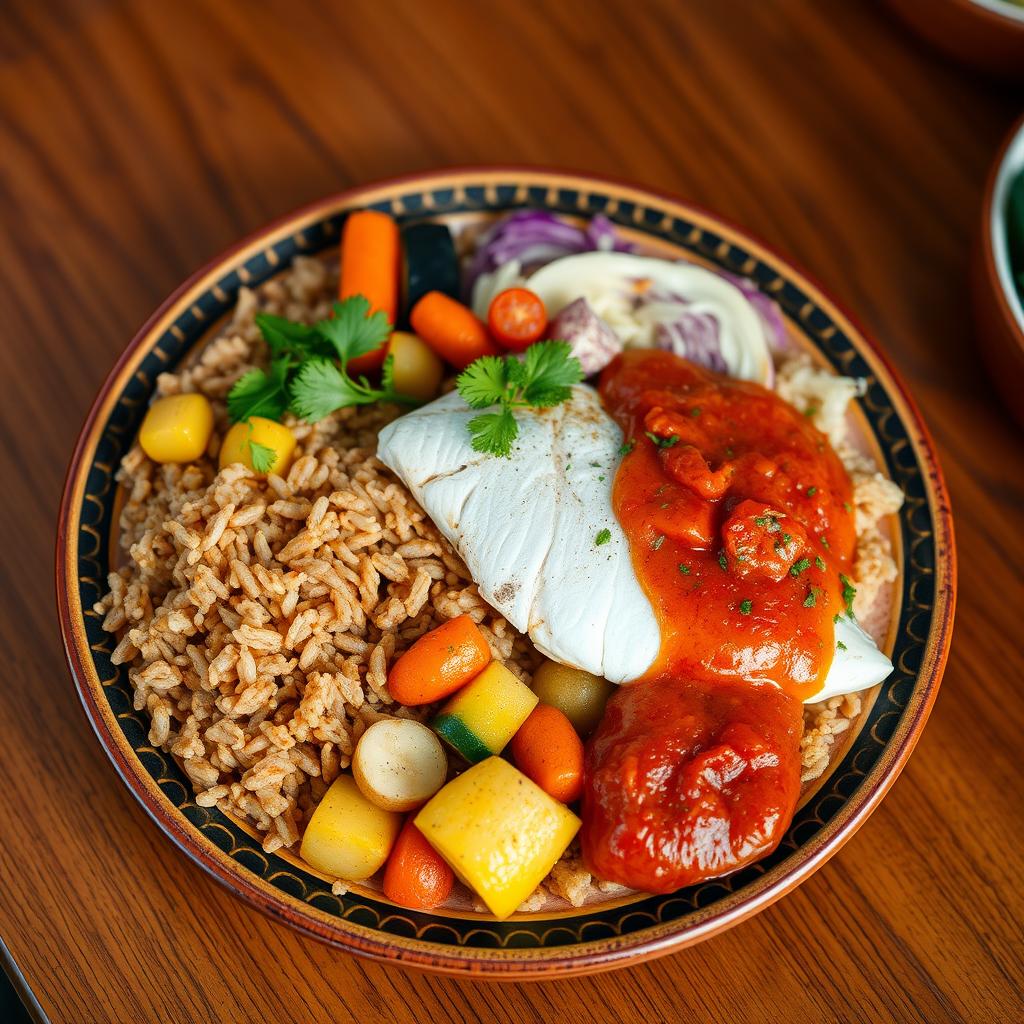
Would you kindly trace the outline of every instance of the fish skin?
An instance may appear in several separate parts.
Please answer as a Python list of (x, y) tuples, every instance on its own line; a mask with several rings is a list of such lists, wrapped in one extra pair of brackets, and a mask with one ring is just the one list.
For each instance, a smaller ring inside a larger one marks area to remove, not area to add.
[[(654, 662), (660, 647), (660, 632), (654, 612), (635, 575), (627, 539), (612, 510), (612, 485), (621, 456), (622, 432), (604, 410), (595, 389), (576, 384), (571, 401), (547, 410), (516, 410), (520, 432), (509, 459), (473, 451), (467, 424), (477, 414), (454, 391), (388, 424), (379, 434), (378, 458), (399, 477), (463, 559), (483, 598), (548, 657), (622, 684), (641, 677)], [(837, 625), (835, 637), (847, 646), (837, 650), (822, 690), (807, 699), (807, 704), (873, 686), (888, 676), (893, 665), (855, 621), (843, 617)], [(597, 534), (607, 528), (611, 539), (597, 546)]]

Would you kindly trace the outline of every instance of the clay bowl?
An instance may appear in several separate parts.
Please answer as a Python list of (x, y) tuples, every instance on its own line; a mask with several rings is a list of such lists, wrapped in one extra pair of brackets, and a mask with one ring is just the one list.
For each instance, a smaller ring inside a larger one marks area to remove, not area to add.
[[(57, 546), (57, 596), (68, 660), (88, 719), (123, 781), (165, 834), (201, 867), (245, 901), (308, 935), (363, 956), (450, 973), (517, 979), (584, 973), (630, 963), (700, 941), (754, 914), (799, 884), (839, 849), (871, 813), (900, 772), (920, 734), (937, 692), (948, 649), (954, 604), (955, 570), (949, 503), (932, 441), (911, 398), (882, 353), (813, 282), (772, 251), (717, 217), (678, 200), (632, 186), (573, 174), (516, 168), (445, 171), (367, 186), (325, 199), (277, 221), (230, 249), (184, 283), (138, 332), (108, 376), (88, 416), (71, 459), (60, 516)], [(791, 340), (823, 365), (867, 380), (867, 390), (850, 417), (860, 442), (908, 495), (903, 510), (888, 524), (900, 568), (881, 632), (896, 669), (888, 681), (864, 695), (862, 712), (836, 748), (828, 771), (808, 789), (778, 851), (738, 873), (666, 896), (631, 895), (597, 899), (576, 909), (563, 904), (498, 922), (464, 900), (427, 914), (390, 905), (373, 883), (334, 896), (330, 882), (287, 852), (266, 854), (253, 828), (215, 809), (196, 806), (190, 785), (174, 758), (148, 744), (145, 716), (134, 710), (127, 673), (110, 662), (114, 638), (104, 633), (92, 605), (101, 597), (116, 545), (117, 467), (137, 430), (158, 373), (175, 366), (211, 334), (233, 305), (240, 285), (266, 282), (299, 254), (330, 254), (347, 211), (367, 205), (386, 210), (401, 220), (441, 219), (458, 231), (479, 229), (501, 212), (527, 205), (582, 218), (603, 212), (643, 251), (694, 260), (749, 277), (779, 302)]]

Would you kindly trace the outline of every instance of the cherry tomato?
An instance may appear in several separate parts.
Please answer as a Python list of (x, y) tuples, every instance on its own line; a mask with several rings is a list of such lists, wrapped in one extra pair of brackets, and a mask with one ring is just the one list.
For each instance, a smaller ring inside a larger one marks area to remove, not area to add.
[(488, 324), (492, 337), (504, 347), (516, 351), (522, 351), (542, 337), (548, 322), (545, 307), (539, 296), (525, 288), (510, 288), (498, 294), (491, 302), (488, 313)]

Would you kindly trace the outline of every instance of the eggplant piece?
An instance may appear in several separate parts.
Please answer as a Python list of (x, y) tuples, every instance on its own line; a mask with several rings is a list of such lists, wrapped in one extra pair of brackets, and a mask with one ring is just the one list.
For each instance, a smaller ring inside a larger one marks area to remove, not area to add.
[(402, 323), (407, 326), (409, 313), (418, 301), (430, 291), (439, 291), (455, 299), (460, 299), (460, 280), (459, 265), (451, 232), (445, 225), (429, 222), (424, 222), (407, 226), (401, 230), (402, 247), (404, 255), (403, 270), (403, 306)]

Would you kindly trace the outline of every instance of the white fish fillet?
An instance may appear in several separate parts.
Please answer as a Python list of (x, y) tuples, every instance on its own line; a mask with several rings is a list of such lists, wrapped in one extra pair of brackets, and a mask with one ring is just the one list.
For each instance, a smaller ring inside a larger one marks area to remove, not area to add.
[[(380, 431), (378, 457), (400, 478), (463, 558), (483, 597), (550, 658), (621, 683), (641, 677), (659, 653), (660, 633), (655, 615), (635, 576), (627, 539), (612, 510), (611, 491), (622, 442), (622, 432), (604, 410), (594, 389), (578, 384), (570, 401), (550, 410), (518, 410), (519, 435), (511, 456), (505, 459), (472, 451), (467, 423), (476, 414), (453, 392), (395, 421)], [(887, 677), (893, 666), (856, 622), (843, 618), (835, 632), (847, 649), (838, 648), (823, 689), (812, 701), (869, 687)], [(595, 543), (605, 529), (610, 537), (604, 544)]]

